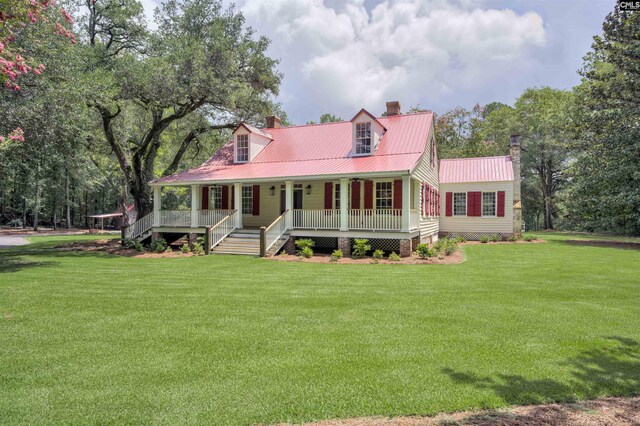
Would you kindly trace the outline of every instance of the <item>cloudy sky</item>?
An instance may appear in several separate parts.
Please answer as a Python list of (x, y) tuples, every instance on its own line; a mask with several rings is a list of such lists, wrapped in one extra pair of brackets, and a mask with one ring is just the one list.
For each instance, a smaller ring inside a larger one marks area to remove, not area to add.
[[(236, 5), (242, 10), (251, 26), (272, 40), (270, 55), (281, 60), (279, 70), (285, 74), (279, 99), (292, 122), (300, 124), (317, 118), (327, 111), (349, 120), (361, 106), (376, 114), (383, 113), (386, 100), (400, 100), (404, 111), (415, 104), (442, 113), (456, 106), (469, 107), (494, 101), (510, 103), (527, 87), (548, 85), (559, 88), (570, 88), (579, 82), (578, 70), (595, 34), (600, 33), (603, 19), (613, 7), (616, 0), (289, 0), (237, 0)], [(150, 17), (156, 0), (143, 0)]]

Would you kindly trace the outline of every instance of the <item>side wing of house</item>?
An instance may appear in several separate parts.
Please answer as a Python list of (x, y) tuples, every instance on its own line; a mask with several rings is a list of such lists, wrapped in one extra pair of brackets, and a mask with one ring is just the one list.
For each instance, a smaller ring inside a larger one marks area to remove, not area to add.
[(427, 145), (424, 152), (418, 164), (412, 172), (412, 189), (416, 203), (415, 208), (419, 210), (420, 220), (419, 219), (420, 239), (420, 243), (431, 243), (437, 241), (440, 228), (438, 201), (440, 197), (439, 172), (435, 136), (433, 130), (429, 134)]
[(491, 182), (440, 183), (442, 195), (440, 202), (440, 233), (444, 235), (462, 236), (470, 240), (477, 240), (484, 235), (490, 236), (496, 234), (505, 238), (513, 234), (513, 181), (495, 181)]

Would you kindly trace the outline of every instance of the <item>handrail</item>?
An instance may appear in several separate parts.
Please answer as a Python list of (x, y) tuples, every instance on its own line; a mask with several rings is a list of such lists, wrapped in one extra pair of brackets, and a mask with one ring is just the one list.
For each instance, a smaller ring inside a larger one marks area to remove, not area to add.
[(260, 237), (260, 257), (265, 257), (266, 253), (282, 236), (287, 230), (287, 216), (289, 216), (291, 212), (290, 210), (286, 210), (267, 227), (261, 228)]
[(215, 225), (208, 229), (208, 241), (207, 245), (209, 250), (217, 245), (232, 232), (236, 229), (237, 219), (237, 210), (232, 210), (231, 213), (226, 216), (216, 223)]
[(153, 213), (150, 213), (125, 228), (123, 234), (124, 239), (134, 239), (138, 237), (146, 232), (152, 228), (153, 222)]

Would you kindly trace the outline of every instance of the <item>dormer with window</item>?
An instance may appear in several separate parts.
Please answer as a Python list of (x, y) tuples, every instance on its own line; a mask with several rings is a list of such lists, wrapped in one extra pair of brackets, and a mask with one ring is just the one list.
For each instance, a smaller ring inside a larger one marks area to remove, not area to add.
[(233, 132), (234, 158), (234, 162), (240, 164), (250, 162), (269, 144), (273, 138), (270, 134), (245, 123), (241, 123)]
[(352, 156), (365, 156), (372, 155), (377, 149), (381, 139), (386, 129), (382, 125), (374, 116), (363, 108), (352, 120)]

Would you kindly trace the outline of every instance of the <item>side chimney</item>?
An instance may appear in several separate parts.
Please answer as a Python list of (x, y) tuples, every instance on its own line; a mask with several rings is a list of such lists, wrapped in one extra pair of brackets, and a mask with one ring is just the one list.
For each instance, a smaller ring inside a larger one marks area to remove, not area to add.
[(401, 115), (401, 107), (399, 101), (388, 101), (390, 102), (386, 102), (387, 116)]
[(276, 116), (267, 116), (266, 119), (266, 127), (269, 128), (281, 128), (282, 126), (280, 117)]
[(509, 146), (510, 150), (510, 156), (512, 161), (514, 177), (513, 190), (513, 230), (514, 234), (519, 235), (522, 229), (522, 215), (521, 192), (521, 135), (512, 135), (510, 138), (510, 142)]

